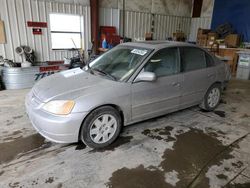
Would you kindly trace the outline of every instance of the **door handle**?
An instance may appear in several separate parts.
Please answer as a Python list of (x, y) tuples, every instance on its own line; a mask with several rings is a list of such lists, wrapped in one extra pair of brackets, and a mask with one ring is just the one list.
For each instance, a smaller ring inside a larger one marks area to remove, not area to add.
[(179, 85), (181, 84), (177, 82), (173, 82), (172, 85), (172, 86), (177, 87), (181, 86)]

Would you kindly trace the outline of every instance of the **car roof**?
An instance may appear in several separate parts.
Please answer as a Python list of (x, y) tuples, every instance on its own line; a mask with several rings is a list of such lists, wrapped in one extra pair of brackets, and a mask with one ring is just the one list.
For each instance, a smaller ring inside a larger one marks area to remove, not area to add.
[(183, 42), (169, 41), (160, 41), (154, 40), (156, 41), (146, 41), (134, 42), (130, 42), (119, 44), (122, 46), (130, 46), (146, 48), (151, 49), (160, 49), (168, 47), (185, 47), (183, 46), (195, 47), (199, 48), (199, 47), (193, 44)]

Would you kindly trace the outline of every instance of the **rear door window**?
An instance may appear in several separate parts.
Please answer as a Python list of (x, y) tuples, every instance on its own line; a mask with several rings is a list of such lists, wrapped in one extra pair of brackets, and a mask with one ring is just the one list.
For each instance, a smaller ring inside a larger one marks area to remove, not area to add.
[(211, 67), (215, 65), (213, 58), (208, 54), (206, 52), (206, 59), (207, 67)]
[(185, 47), (181, 48), (181, 68), (182, 72), (187, 72), (202, 69), (207, 67), (206, 62), (205, 52), (202, 50), (197, 48), (189, 47)]

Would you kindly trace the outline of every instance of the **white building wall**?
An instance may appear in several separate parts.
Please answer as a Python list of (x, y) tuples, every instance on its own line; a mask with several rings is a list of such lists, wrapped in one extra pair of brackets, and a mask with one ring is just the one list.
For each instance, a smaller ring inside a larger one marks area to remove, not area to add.
[[(51, 49), (50, 28), (49, 17), (49, 13), (62, 13), (82, 15), (83, 17), (83, 24), (84, 28), (83, 37), (83, 48), (88, 50), (91, 39), (90, 38), (91, 34), (90, 27), (90, 7), (86, 5), (75, 3), (76, 4), (67, 3), (67, 1), (52, 1), (30, 0), (0, 0), (0, 19), (4, 21), (6, 34), (7, 42), (6, 44), (0, 44), (0, 54), (5, 58), (13, 60), (17, 62), (23, 61), (19, 55), (15, 53), (15, 48), (21, 45), (27, 45), (31, 47), (35, 51), (38, 61), (46, 61), (61, 60), (65, 57), (72, 57), (74, 52), (60, 50), (60, 51)], [(42, 28), (42, 35), (32, 35), (32, 27), (27, 27), (27, 21), (44, 22), (48, 22), (48, 28)]]
[(117, 30), (118, 35), (120, 32), (120, 11), (119, 9), (111, 8), (100, 8), (99, 17), (99, 25), (102, 26), (115, 26)]
[(191, 20), (190, 33), (189, 37), (189, 41), (194, 42), (196, 42), (197, 34), (198, 29), (201, 28), (206, 29), (210, 29), (211, 27), (212, 17), (214, 4), (214, 0), (203, 0), (203, 3), (201, 12), (201, 16), (198, 18), (192, 18)]

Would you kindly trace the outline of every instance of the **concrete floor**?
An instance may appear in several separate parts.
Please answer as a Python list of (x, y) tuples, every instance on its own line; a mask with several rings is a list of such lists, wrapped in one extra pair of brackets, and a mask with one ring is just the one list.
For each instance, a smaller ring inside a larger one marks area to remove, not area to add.
[(24, 97), (28, 90), (10, 91), (0, 91), (0, 187), (85, 187), (92, 188), (111, 187), (120, 188), (127, 187), (131, 188), (136, 187), (194, 187), (203, 188), (210, 187), (214, 188), (221, 187), (250, 187), (250, 134), (250, 81), (232, 80), (216, 112), (205, 112), (195, 107), (140, 123), (124, 128), (122, 135), (112, 146), (102, 150), (93, 150), (82, 145), (76, 144), (65, 145), (48, 142), (36, 133), (26, 116), (24, 106)]

